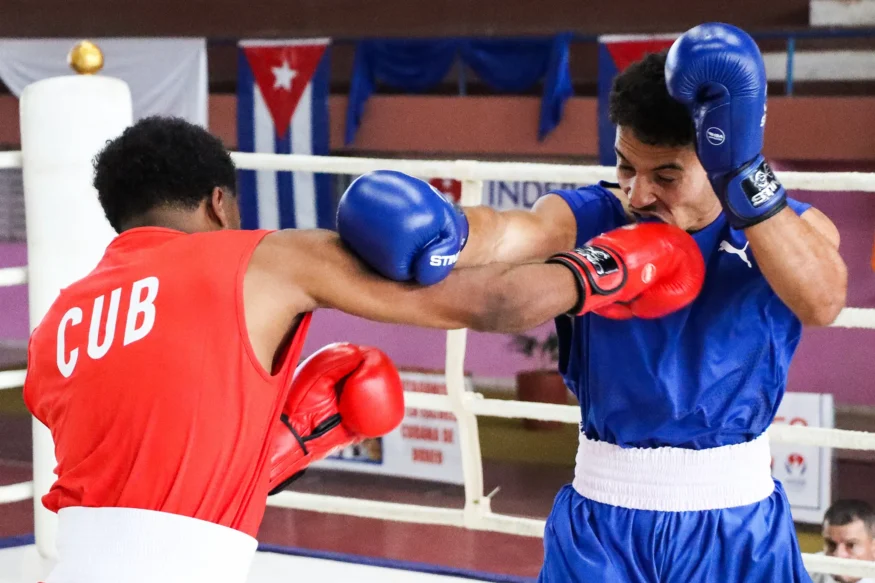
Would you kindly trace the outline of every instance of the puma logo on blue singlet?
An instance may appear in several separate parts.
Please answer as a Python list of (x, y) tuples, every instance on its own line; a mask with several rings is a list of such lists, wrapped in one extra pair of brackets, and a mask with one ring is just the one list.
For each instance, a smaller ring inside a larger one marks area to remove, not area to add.
[(746, 243), (743, 248), (739, 249), (734, 247), (728, 241), (724, 240), (719, 243), (719, 250), (732, 254), (736, 255), (750, 268), (752, 268), (752, 265), (747, 256), (746, 252), (749, 242)]

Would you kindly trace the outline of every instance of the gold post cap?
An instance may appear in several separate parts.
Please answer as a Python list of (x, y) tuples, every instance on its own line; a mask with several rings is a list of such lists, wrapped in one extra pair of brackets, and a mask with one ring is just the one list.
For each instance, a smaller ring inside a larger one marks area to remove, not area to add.
[(84, 40), (77, 43), (70, 51), (68, 55), (68, 64), (77, 74), (94, 74), (98, 72), (103, 68), (104, 62), (103, 54), (99, 47), (90, 41)]

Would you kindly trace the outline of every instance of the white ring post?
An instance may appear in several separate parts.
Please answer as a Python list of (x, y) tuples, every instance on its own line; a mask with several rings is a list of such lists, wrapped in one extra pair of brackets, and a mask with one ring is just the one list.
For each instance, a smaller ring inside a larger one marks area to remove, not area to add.
[[(117, 136), (132, 123), (132, 104), (129, 88), (123, 81), (106, 77), (84, 75), (52, 78), (34, 83), (25, 88), (20, 99), (22, 163), (27, 233), (30, 325), (32, 330), (38, 325), (62, 289), (89, 273), (96, 265), (115, 233), (105, 218), (92, 185), (93, 173), (92, 159), (108, 140)], [(57, 517), (42, 506), (41, 499), (53, 483), (55, 462), (53, 440), (47, 428), (34, 418), (33, 427), (33, 475), (36, 546), (43, 557), (56, 558)]]
[[(458, 431), (461, 453), (465, 495), (464, 522), (466, 527), (474, 529), (483, 529), (483, 518), (491, 513), (490, 500), (484, 496), (482, 460), (477, 418), (467, 405), (472, 396), (466, 391), (464, 365), (466, 350), (467, 331), (463, 329), (448, 331), (446, 341), (446, 377), (447, 391), (452, 411), (458, 420)], [(483, 182), (476, 180), (463, 180), (460, 204), (470, 206), (480, 204), (482, 197)]]

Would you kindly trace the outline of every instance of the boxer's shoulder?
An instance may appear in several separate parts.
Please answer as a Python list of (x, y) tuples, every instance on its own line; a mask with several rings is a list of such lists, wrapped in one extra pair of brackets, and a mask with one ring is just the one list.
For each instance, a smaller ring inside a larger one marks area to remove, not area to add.
[(553, 194), (557, 195), (564, 200), (574, 209), (578, 207), (594, 203), (623, 204), (624, 196), (618, 184), (605, 181), (600, 181), (597, 183), (583, 186), (573, 189), (557, 189), (549, 191), (548, 194)]
[(576, 245), (581, 246), (588, 240), (598, 235), (628, 223), (629, 219), (626, 211), (625, 198), (618, 184), (602, 181), (575, 189), (561, 190), (555, 190), (550, 193), (561, 197), (571, 209), (576, 221), (577, 233)]
[(238, 278), (240, 283), (258, 249), (274, 230), (244, 230), (226, 229), (222, 230), (195, 233), (178, 239), (162, 253), (155, 255), (152, 260), (157, 268), (172, 273), (181, 281), (188, 279), (206, 282), (215, 282), (222, 286), (227, 286), (229, 277)]
[(179, 239), (177, 244), (195, 248), (214, 249), (253, 248), (259, 244), (266, 236), (275, 231), (264, 229), (249, 230), (235, 229), (224, 229), (220, 230), (194, 233)]

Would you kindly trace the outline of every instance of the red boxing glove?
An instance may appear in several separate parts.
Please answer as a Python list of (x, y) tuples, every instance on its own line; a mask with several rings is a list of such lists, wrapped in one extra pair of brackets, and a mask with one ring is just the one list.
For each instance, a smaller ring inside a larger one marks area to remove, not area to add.
[(365, 438), (379, 437), (390, 432), (400, 424), (404, 415), (404, 400), (402, 383), (398, 372), (386, 354), (374, 348), (358, 346), (346, 343), (335, 343), (320, 349), (298, 367), (282, 415), (274, 430), (269, 481), (270, 495), (280, 492), (303, 473), (307, 466)]
[(694, 239), (680, 228), (662, 223), (643, 223), (625, 226), (593, 238), (584, 247), (552, 256), (547, 262), (562, 264), (572, 270), (577, 278), (581, 300), (570, 313), (577, 315), (593, 312), (612, 319), (645, 318), (659, 318), (685, 307), (697, 297), (704, 282), (705, 268), (703, 257)]

